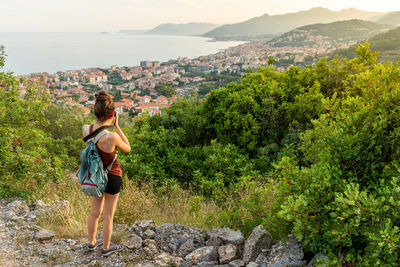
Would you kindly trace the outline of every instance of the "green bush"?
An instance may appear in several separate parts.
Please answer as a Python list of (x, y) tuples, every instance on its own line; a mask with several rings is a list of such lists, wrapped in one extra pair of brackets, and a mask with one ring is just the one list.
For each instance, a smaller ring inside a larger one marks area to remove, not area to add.
[[(305, 243), (306, 248), (314, 252), (321, 251), (339, 256), (344, 255), (348, 261), (363, 265), (390, 265), (394, 266), (399, 264), (398, 251), (400, 245), (399, 234), (399, 211), (400, 169), (398, 164), (400, 148), (400, 75), (400, 68), (391, 64), (382, 65), (370, 63), (377, 58), (362, 49), (364, 57), (360, 62), (362, 71), (346, 79), (346, 86), (340, 97), (336, 92), (326, 101), (327, 109), (317, 120), (312, 121), (313, 128), (305, 131), (302, 137), (301, 149), (307, 166), (302, 166), (285, 156), (276, 167), (276, 176), (274, 188), (274, 202), (271, 206), (275, 215), (264, 218), (264, 222), (277, 236), (282, 237), (291, 232)], [(278, 231), (276, 227), (278, 220), (282, 224), (284, 231)]]
[(5, 72), (1, 70), (4, 65), (4, 50), (0, 47), (0, 168), (0, 197), (17, 195), (29, 198), (33, 190), (44, 185), (50, 180), (56, 181), (63, 176), (66, 170), (76, 168), (79, 157), (79, 149), (83, 143), (80, 139), (83, 116), (82, 112), (57, 106), (51, 103), (48, 90), (41, 86), (40, 82), (23, 81), (26, 92), (22, 97), (19, 90), (21, 83), (11, 72)]

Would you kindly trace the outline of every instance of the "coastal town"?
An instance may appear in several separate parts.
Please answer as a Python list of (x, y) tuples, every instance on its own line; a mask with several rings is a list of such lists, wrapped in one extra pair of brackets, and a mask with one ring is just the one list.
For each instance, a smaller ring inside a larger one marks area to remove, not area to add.
[[(233, 76), (239, 78), (246, 74), (248, 70), (267, 66), (270, 59), (273, 58), (276, 71), (284, 71), (293, 66), (304, 66), (308, 64), (313, 64), (322, 56), (327, 55), (338, 48), (346, 48), (354, 43), (349, 42), (340, 44), (332, 42), (318, 35), (310, 35), (309, 38), (313, 41), (308, 45), (303, 45), (296, 47), (292, 45), (278, 45), (285, 43), (285, 39), (259, 40), (242, 44), (238, 46), (229, 48), (214, 54), (194, 58), (182, 57), (165, 62), (155, 61), (142, 61), (139, 66), (118, 66), (114, 65), (108, 68), (90, 68), (79, 70), (60, 71), (54, 74), (44, 73), (36, 73), (18, 76), (28, 80), (39, 81), (48, 88), (53, 99), (56, 103), (81, 107), (88, 115), (94, 104), (94, 92), (103, 89), (110, 92), (114, 95), (115, 107), (119, 114), (127, 112), (133, 121), (137, 116), (161, 114), (163, 109), (170, 106), (181, 97), (188, 96), (197, 96), (201, 84), (210, 83), (206, 77), (220, 75)], [(284, 38), (296, 38), (296, 35)], [(23, 83), (20, 91), (24, 91)]]

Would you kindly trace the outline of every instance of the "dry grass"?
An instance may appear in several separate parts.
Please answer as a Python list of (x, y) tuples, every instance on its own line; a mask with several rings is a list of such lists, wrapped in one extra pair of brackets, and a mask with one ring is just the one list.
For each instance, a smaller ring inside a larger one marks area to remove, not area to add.
[[(156, 194), (153, 185), (140, 186), (130, 182), (125, 176), (124, 183), (124, 188), (121, 192), (114, 220), (114, 223), (124, 223), (130, 225), (137, 220), (150, 219), (154, 220), (159, 225), (165, 223), (177, 223), (195, 227), (205, 228), (212, 222), (212, 218), (216, 218), (220, 209), (212, 202), (204, 201), (202, 197), (196, 196), (193, 192), (181, 189), (178, 185), (168, 186), (165, 194)], [(55, 183), (49, 183), (44, 188), (37, 191), (33, 198), (43, 200), (47, 205), (55, 201), (68, 200), (73, 208), (73, 213), (72, 218), (67, 218), (61, 223), (59, 219), (53, 218), (40, 218), (39, 223), (41, 226), (56, 232), (58, 236), (63, 237), (77, 238), (86, 236), (86, 220), (90, 210), (90, 199), (82, 193), (80, 186), (72, 174)], [(102, 222), (100, 218), (99, 229), (101, 232)]]

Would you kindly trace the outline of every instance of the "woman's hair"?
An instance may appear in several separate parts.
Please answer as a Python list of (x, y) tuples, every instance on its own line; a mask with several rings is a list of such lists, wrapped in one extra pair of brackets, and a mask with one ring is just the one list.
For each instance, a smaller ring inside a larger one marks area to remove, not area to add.
[(110, 115), (114, 110), (114, 103), (110, 94), (104, 90), (101, 90), (95, 94), (95, 98), (96, 98), (94, 106), (94, 113), (96, 117), (99, 121), (103, 121), (107, 119), (105, 118)]

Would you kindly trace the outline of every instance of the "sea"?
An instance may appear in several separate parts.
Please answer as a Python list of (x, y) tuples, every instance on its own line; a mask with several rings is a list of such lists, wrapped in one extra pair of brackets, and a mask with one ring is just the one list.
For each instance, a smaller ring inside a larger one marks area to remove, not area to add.
[(216, 53), (229, 47), (236, 46), (245, 42), (233, 41), (213, 41), (208, 38), (193, 36), (149, 35), (135, 35), (119, 33), (44, 33), (19, 33), (0, 33), (0, 45), (4, 45), (7, 56), (4, 69), (12, 71), (17, 75), (27, 74), (37, 72), (43, 72), (54, 73), (58, 71), (76, 70), (93, 67), (107, 68), (112, 65), (125, 66), (134, 66), (139, 65), (141, 61), (159, 61), (163, 62), (180, 57), (194, 58), (200, 56)]

